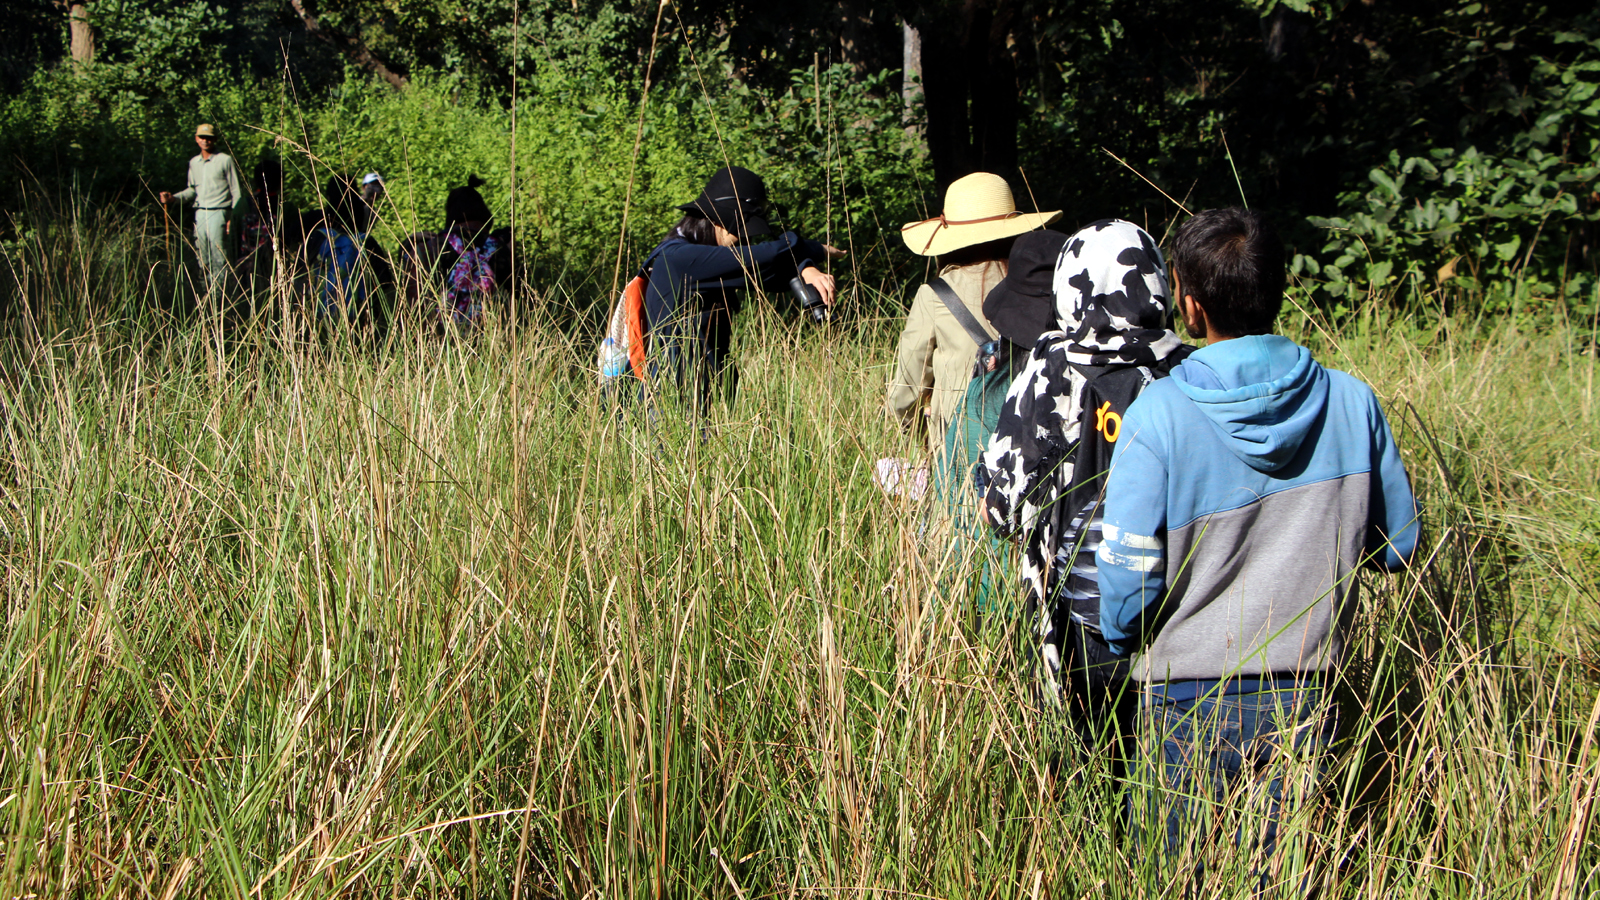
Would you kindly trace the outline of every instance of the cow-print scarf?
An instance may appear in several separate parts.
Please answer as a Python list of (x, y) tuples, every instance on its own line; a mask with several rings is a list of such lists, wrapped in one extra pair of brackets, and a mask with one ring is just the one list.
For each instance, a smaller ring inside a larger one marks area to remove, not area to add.
[(1035, 629), (1044, 642), (1046, 658), (1059, 651), (1043, 601), (1058, 582), (1051, 568), (1063, 538), (1084, 528), (1072, 518), (1078, 511), (1060, 508), (1072, 485), (1072, 455), (1078, 441), (1086, 377), (1073, 367), (1139, 366), (1147, 370), (1147, 381), (1154, 381), (1153, 367), (1158, 367), (1182, 345), (1174, 330), (1164, 259), (1153, 239), (1143, 229), (1122, 220), (1100, 220), (1075, 233), (1064, 246), (1054, 274), (1053, 287), (1059, 330), (1043, 333), (1037, 341), (1024, 368), (1012, 384), (984, 458), (989, 487), (985, 498), (990, 522), (1008, 533), (1021, 533), (1024, 550), (1021, 571), (1036, 618)]

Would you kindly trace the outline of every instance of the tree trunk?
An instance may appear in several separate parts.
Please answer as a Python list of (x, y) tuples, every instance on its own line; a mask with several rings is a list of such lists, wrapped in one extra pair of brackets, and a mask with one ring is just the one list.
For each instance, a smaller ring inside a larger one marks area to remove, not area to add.
[(1015, 174), (1017, 158), (1018, 89), (1015, 64), (1008, 42), (1012, 13), (1010, 0), (966, 0), (957, 11), (957, 22), (935, 22), (920, 29), (924, 101), (927, 117), (927, 141), (939, 190), (972, 171), (988, 171), (1009, 178)]
[(350, 35), (320, 23), (318, 19), (307, 11), (302, 0), (290, 0), (292, 6), (304, 22), (308, 33), (326, 41), (355, 62), (380, 76), (396, 90), (403, 90), (407, 83), (407, 79), (391, 70), (373, 54), (359, 35)]
[(921, 82), (922, 78), (921, 45), (920, 36), (916, 28), (909, 23), (902, 23), (903, 37), (902, 91), (903, 107), (903, 118), (906, 136), (913, 143), (921, 140), (921, 130), (917, 125), (915, 119), (915, 107), (922, 100), (923, 91)]
[(835, 0), (834, 13), (840, 49), (840, 61), (850, 66), (859, 75), (864, 76), (870, 74), (877, 68), (873, 44), (872, 21), (864, 8), (849, 0)]
[(95, 53), (95, 36), (90, 20), (87, 0), (71, 0), (67, 3), (70, 35), (70, 53), (74, 65), (81, 68), (90, 65), (93, 61)]

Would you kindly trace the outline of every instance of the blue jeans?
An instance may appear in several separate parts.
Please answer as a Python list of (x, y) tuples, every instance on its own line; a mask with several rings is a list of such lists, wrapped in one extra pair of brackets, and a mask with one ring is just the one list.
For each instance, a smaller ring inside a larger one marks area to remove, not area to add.
[(1275, 850), (1280, 823), (1317, 787), (1336, 728), (1336, 718), (1319, 687), (1293, 687), (1224, 696), (1215, 688), (1192, 699), (1175, 700), (1147, 692), (1141, 713), (1140, 752), (1134, 768), (1131, 804), (1135, 835), (1164, 817), (1168, 855), (1180, 853), (1187, 839), (1199, 846), (1231, 831), (1233, 841), (1242, 849), (1257, 848), (1263, 861)]

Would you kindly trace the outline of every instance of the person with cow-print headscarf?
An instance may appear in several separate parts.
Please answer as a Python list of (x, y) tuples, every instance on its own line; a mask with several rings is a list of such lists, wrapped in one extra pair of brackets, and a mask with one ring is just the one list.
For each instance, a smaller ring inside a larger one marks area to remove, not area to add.
[[(1095, 222), (1068, 238), (1056, 262), (1053, 283), (1056, 329), (1040, 334), (1023, 369), (1011, 385), (983, 461), (988, 484), (984, 500), (986, 519), (1001, 532), (1019, 536), (1023, 547), (1021, 574), (1028, 596), (1027, 613), (1041, 664), (1042, 698), (1050, 707), (1072, 711), (1075, 730), (1094, 746), (1119, 716), (1119, 689), (1126, 679), (1126, 664), (1118, 665), (1098, 631), (1098, 595), (1094, 554), (1100, 542), (1103, 465), (1117, 436), (1116, 416), (1143, 387), (1164, 376), (1192, 350), (1175, 333), (1164, 257), (1149, 234), (1129, 222), (1109, 219)], [(1086, 443), (1081, 433), (1086, 405), (1097, 428)]]

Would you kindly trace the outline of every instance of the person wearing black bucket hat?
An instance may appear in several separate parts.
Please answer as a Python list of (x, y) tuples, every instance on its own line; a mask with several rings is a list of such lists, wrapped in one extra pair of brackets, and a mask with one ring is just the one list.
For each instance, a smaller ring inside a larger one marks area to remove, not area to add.
[(1109, 749), (1130, 728), (1132, 692), (1124, 690), (1128, 674), (1100, 634), (1094, 554), (1101, 542), (1101, 495), (1111, 451), (1119, 431), (1110, 420), (1149, 384), (1164, 376), (1193, 350), (1176, 337), (1164, 260), (1152, 237), (1141, 228), (1122, 220), (1100, 220), (1068, 237), (1050, 269), (1052, 319), (1041, 333), (1036, 308), (1047, 271), (1045, 259), (1012, 262), (1029, 270), (1010, 291), (996, 291), (985, 304), (1021, 338), (1035, 337), (1024, 368), (1011, 385), (982, 461), (987, 487), (982, 507), (984, 518), (1003, 533), (1021, 537), (1020, 575), (1027, 592), (1025, 632), (1036, 636), (1041, 683), (1038, 697), (1077, 731), (1086, 746)]
[(1060, 232), (1038, 231), (1019, 236), (1011, 249), (1007, 274), (985, 298), (982, 307), (984, 315), (1021, 355), (1025, 359), (1042, 333), (1058, 327), (1052, 286), (1058, 258), (1068, 236)]
[(770, 235), (766, 188), (761, 178), (747, 169), (729, 166), (714, 173), (694, 200), (676, 207), (685, 214), (646, 259), (649, 284), (645, 294), (645, 315), (650, 336), (651, 373), (669, 374), (697, 407), (705, 405), (718, 383), (730, 403), (737, 389), (737, 372), (729, 360), (733, 316), (742, 308), (744, 289), (753, 286), (776, 288), (797, 277), (818, 292), (825, 304), (832, 305), (836, 287), (834, 278), (820, 270), (824, 260), (845, 257), (845, 251), (804, 238), (792, 230), (752, 245), (749, 239)]
[(695, 213), (742, 240), (770, 235), (770, 229), (766, 217), (767, 194), (763, 180), (749, 170), (739, 167), (725, 167), (714, 174), (694, 201), (676, 208), (687, 213)]
[(988, 292), (981, 305), (984, 316), (1001, 336), (980, 346), (972, 377), (945, 433), (944, 453), (935, 460), (935, 483), (958, 520), (957, 540), (970, 545), (976, 556), (962, 555), (983, 562), (973, 567), (979, 578), (974, 599), (980, 613), (996, 613), (1011, 574), (1006, 566), (998, 570), (992, 563), (1009, 557), (995, 533), (973, 512), (986, 484), (981, 457), (998, 423), (1010, 386), (1029, 358), (1029, 352), (1041, 333), (1056, 327), (1051, 288), (1056, 261), (1067, 235), (1042, 229), (1017, 236), (1011, 246), (1006, 275)]

